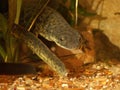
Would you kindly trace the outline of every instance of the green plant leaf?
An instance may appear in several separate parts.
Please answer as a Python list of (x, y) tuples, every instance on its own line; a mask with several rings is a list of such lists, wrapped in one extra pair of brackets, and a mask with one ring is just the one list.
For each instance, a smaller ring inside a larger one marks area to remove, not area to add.
[(75, 10), (75, 0), (71, 0), (71, 5), (69, 9), (70, 9), (70, 11), (74, 12)]
[[(7, 20), (0, 12), (0, 37), (4, 39), (5, 41), (6, 39), (6, 35), (8, 27), (7, 29), (8, 26), (7, 21)], [(7, 55), (7, 53), (6, 53), (4, 48), (2, 46), (0, 42), (0, 54), (4, 60), (5, 62)], [(5, 44), (5, 46), (6, 46), (6, 45)]]
[(4, 60), (5, 60), (5, 59), (7, 55), (2, 46), (0, 44), (0, 54)]
[(7, 23), (7, 20), (0, 12), (0, 30), (4, 35), (7, 31), (7, 25), (8, 27)]
[(17, 9), (15, 21), (15, 24), (18, 24), (19, 22), (20, 15), (22, 3), (22, 0), (17, 0)]

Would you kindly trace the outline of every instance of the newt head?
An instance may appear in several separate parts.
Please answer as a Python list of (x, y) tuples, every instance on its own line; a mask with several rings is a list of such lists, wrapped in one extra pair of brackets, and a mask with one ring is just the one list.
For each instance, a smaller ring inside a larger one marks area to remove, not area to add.
[(56, 35), (55, 33), (53, 37), (51, 37), (54, 42), (59, 46), (66, 49), (70, 50), (74, 49), (78, 49), (83, 46), (84, 40), (83, 36), (78, 32), (72, 28), (68, 28), (70, 29), (60, 30), (58, 30), (58, 33), (57, 30), (54, 32), (57, 32)]
[(35, 28), (34, 32), (38, 33), (45, 38), (50, 41), (53, 41), (54, 42), (59, 46), (69, 50), (75, 49), (79, 49), (84, 41), (84, 40), (81, 34), (76, 30), (71, 27), (68, 23), (57, 11), (52, 9), (53, 8), (47, 7), (46, 8), (46, 9), (40, 16), (37, 20), (36, 25), (36, 30)]

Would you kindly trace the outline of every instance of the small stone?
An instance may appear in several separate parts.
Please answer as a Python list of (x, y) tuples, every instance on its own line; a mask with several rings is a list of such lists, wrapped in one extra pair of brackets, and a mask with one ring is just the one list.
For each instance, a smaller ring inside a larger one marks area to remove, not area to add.
[(56, 48), (55, 47), (51, 47), (51, 51), (55, 52), (56, 50)]
[(25, 90), (25, 87), (18, 86), (17, 88), (16, 86), (16, 90)]
[(64, 87), (68, 88), (68, 84), (62, 84), (63, 89)]

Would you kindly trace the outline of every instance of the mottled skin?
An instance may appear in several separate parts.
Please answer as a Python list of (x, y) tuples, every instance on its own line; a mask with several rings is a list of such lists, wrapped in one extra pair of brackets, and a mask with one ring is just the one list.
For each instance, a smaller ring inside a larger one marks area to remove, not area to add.
[[(70, 26), (60, 14), (56, 11), (49, 7), (46, 7), (42, 13), (38, 18), (35, 23), (35, 28), (33, 32), (36, 34), (39, 34), (48, 40), (54, 42), (61, 47), (71, 50), (71, 49), (75, 49), (81, 47), (82, 44), (83, 46), (83, 40), (84, 40), (80, 34)], [(57, 56), (54, 55), (44, 44), (44, 43), (37, 38), (32, 34), (29, 32), (25, 32), (24, 29), (21, 33), (20, 31), (22, 30), (15, 29), (14, 32), (16, 31), (16, 33), (18, 36), (19, 37), (26, 42), (29, 47), (30, 47), (32, 51), (36, 52), (37, 55), (45, 62), (50, 66), (53, 67), (51, 68), (60, 74), (58, 75), (65, 76), (67, 72), (67, 71), (64, 65)], [(16, 65), (12, 64), (5, 64), (3, 65), (1, 65), (1, 69), (3, 66), (6, 67), (6, 71), (0, 71), (0, 73), (4, 73), (8, 73), (9, 75), (9, 70), (7, 70), (9, 67), (13, 74), (19, 73), (17, 72), (16, 71)], [(26, 68), (21, 66), (22, 67), (17, 70), (23, 72), (28, 73), (32, 73), (32, 72), (27, 72), (27, 70), (24, 71), (24, 68)], [(13, 67), (11, 70), (11, 65)], [(28, 70), (29, 71), (30, 68), (27, 68)], [(34, 40), (34, 44), (33, 42)]]
[(43, 13), (39, 16), (37, 20), (36, 20), (34, 33), (37, 34), (39, 34), (45, 38), (50, 41), (54, 41), (55, 43), (61, 47), (71, 50), (69, 49), (75, 49), (80, 47), (81, 44), (82, 46), (83, 41), (82, 36), (68, 24), (62, 16), (56, 11), (49, 7), (46, 7)]

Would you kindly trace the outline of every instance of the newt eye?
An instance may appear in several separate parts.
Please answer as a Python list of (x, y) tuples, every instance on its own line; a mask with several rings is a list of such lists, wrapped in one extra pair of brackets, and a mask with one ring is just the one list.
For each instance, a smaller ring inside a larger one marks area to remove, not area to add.
[(66, 39), (63, 37), (61, 37), (60, 40), (63, 41)]

